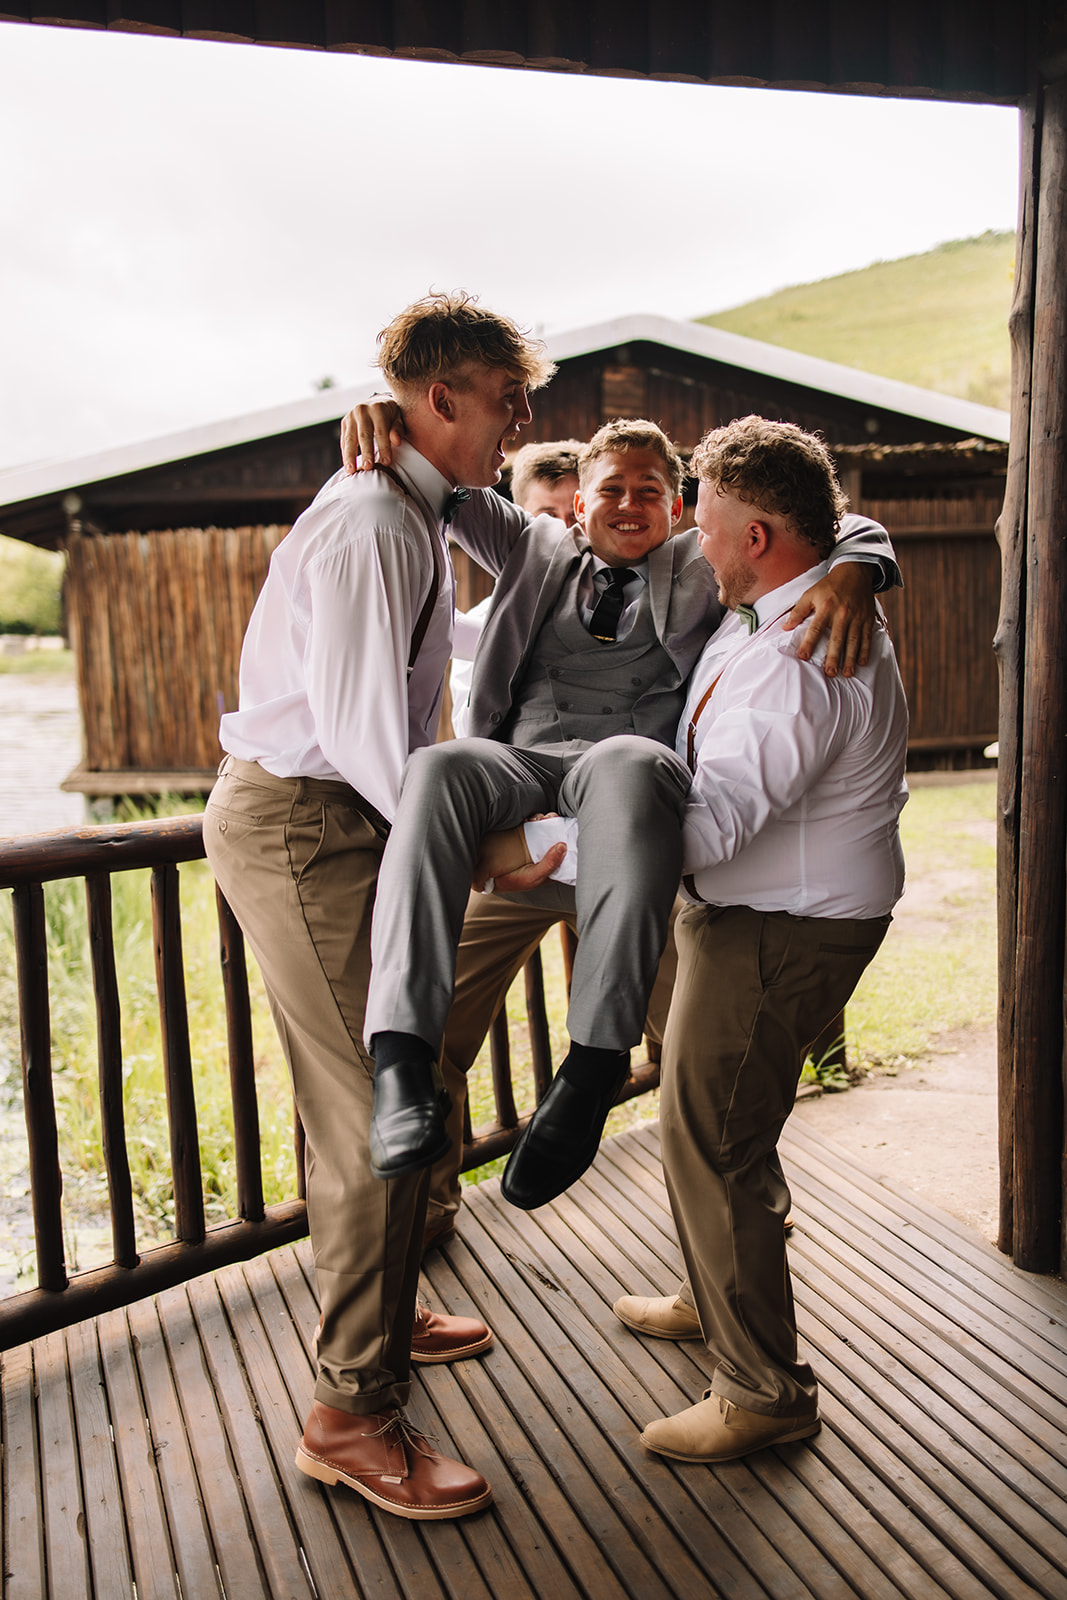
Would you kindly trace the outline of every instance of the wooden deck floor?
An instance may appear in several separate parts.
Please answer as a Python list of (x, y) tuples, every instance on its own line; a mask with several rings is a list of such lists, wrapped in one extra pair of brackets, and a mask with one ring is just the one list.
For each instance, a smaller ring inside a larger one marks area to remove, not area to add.
[(609, 1303), (619, 1292), (665, 1292), (676, 1285), (679, 1262), (659, 1169), (657, 1128), (648, 1125), (607, 1145), (590, 1175), (563, 1200), (530, 1216), (504, 1205), (494, 1182), (472, 1192), (460, 1242), (428, 1259), (426, 1291), (437, 1306), (485, 1313), (498, 1337), (486, 1359), (419, 1371), (411, 1410), (421, 1425), (485, 1472), (497, 1492), (493, 1510), (460, 1523), (412, 1524), (374, 1511), (348, 1490), (326, 1490), (295, 1472), (292, 1455), (312, 1383), (308, 1345), (316, 1314), (306, 1243), (3, 1355), (3, 1594), (11, 1600), (287, 1597), (491, 1600), (696, 1600), (711, 1596), (884, 1600), (1067, 1595), (1067, 1291), (1056, 1281), (1023, 1276), (961, 1226), (878, 1182), (834, 1147), (800, 1127), (782, 1144), (798, 1222), (790, 1247), (801, 1330), (821, 1380), (824, 1427), (818, 1437), (717, 1469), (671, 1464), (644, 1451), (636, 1435), (646, 1420), (699, 1398), (709, 1372), (703, 1347), (636, 1338), (614, 1320)]

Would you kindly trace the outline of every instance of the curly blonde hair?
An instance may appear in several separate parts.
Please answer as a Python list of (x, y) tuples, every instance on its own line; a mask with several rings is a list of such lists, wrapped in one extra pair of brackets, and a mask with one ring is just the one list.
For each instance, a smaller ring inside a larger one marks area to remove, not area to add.
[(837, 481), (833, 460), (823, 439), (792, 424), (751, 415), (709, 432), (694, 449), (689, 468), (694, 476), (769, 513), (784, 518), (798, 537), (811, 544), (823, 560), (831, 553), (848, 501)]

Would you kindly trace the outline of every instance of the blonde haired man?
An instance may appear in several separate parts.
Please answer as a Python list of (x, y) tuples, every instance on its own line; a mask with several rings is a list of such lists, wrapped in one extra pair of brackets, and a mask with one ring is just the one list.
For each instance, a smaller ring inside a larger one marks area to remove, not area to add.
[[(425, 1174), (401, 1175), (381, 1184), (370, 1173), (368, 1143), (375, 1093), (374, 1067), (361, 1042), (370, 958), (370, 921), (384, 840), (397, 806), (402, 768), (409, 754), (434, 740), (452, 632), (453, 586), (444, 525), (457, 487), (496, 483), (508, 444), (531, 417), (526, 391), (546, 381), (552, 370), (541, 346), (464, 294), (430, 296), (404, 311), (381, 335), (381, 367), (401, 401), (407, 438), (388, 472), (331, 478), (276, 550), (241, 650), (239, 710), (223, 717), (219, 737), (227, 753), (205, 814), (206, 853), (260, 966), (287, 1059), (307, 1143), (307, 1202), (321, 1308), (314, 1400), (296, 1459), (300, 1470), (326, 1483), (344, 1482), (382, 1509), (414, 1520), (454, 1517), (483, 1508), (492, 1495), (480, 1473), (439, 1455), (405, 1420), (410, 1360), (442, 1361), (480, 1353), (493, 1337), (480, 1321), (415, 1310), (426, 1196)], [(435, 1097), (419, 1114), (445, 1138)]]

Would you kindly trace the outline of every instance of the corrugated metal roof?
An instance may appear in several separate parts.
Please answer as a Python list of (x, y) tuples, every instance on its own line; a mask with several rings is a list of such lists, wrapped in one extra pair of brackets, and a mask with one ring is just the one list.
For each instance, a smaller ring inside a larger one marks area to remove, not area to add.
[(591, 0), (432, 0), (207, 0), (69, 0), (46, 7), (4, 5), (5, 19), (446, 61), (699, 82), (791, 87), (865, 93), (926, 94), (949, 99), (1016, 100), (1035, 85), (1040, 57), (1053, 57), (1067, 45), (1064, 0), (812, 0), (790, 6), (768, 0)]
[[(546, 342), (555, 361), (642, 342), (655, 344), (856, 401), (874, 408), (934, 422), (968, 434), (1000, 441), (1008, 440), (1009, 414), (703, 325), (649, 314), (637, 314), (547, 336)], [(298, 401), (73, 459), (41, 463), (0, 473), (0, 505), (8, 506), (341, 418), (349, 408), (373, 393), (374, 383), (325, 390)]]

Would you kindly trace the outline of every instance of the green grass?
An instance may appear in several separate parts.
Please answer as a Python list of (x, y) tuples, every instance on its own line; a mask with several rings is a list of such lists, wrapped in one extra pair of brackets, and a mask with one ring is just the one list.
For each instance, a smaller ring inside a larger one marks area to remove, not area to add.
[(34, 677), (70, 677), (74, 670), (73, 656), (69, 649), (31, 649), (18, 654), (0, 654), (0, 675), (14, 675)]
[(0, 535), (0, 632), (24, 631), (54, 634), (60, 630), (61, 612), (60, 595), (65, 559), (62, 554), (38, 548)]
[(817, 282), (788, 288), (773, 295), (697, 319), (712, 326), (943, 393), (1006, 409), (1010, 399), (1010, 354), (1007, 323), (1012, 294), (1015, 234), (988, 232), (976, 238), (946, 243), (927, 253), (882, 263)]
[(996, 853), (995, 849), (996, 785), (987, 782), (914, 789), (900, 821), (910, 890), (880, 952), (864, 976), (847, 1011), (850, 1066), (863, 1070), (894, 1070), (927, 1053), (941, 1035), (960, 1028), (991, 1026), (996, 1017)]

